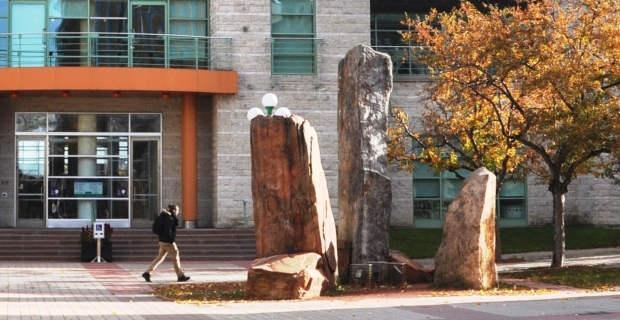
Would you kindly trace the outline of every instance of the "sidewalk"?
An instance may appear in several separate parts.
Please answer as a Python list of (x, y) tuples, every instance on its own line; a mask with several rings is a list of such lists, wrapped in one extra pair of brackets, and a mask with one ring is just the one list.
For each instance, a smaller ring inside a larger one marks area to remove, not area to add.
[[(620, 266), (620, 248), (604, 248), (602, 249), (572, 250), (566, 250), (565, 266), (576, 265), (597, 265)], [(497, 271), (501, 273), (521, 270), (526, 268), (543, 267), (547, 267), (551, 265), (552, 256), (552, 252), (531, 252), (529, 253), (507, 254), (502, 255), (502, 260), (523, 260), (523, 262), (505, 263), (497, 264)], [(418, 259), (417, 262), (425, 266), (434, 267), (434, 259)]]
[[(620, 318), (620, 292), (593, 293), (570, 291), (559, 291), (546, 295), (427, 297), (419, 298), (326, 299), (306, 301), (260, 301), (197, 305), (177, 303), (163, 300), (154, 295), (153, 286), (175, 283), (176, 277), (170, 262), (164, 262), (153, 275), (152, 283), (146, 283), (140, 275), (150, 263), (45, 263), (0, 262), (0, 301), (5, 301), (4, 306), (0, 306), (0, 319), (219, 319), (436, 319), (505, 319), (531, 314), (549, 314), (559, 315), (584, 310), (591, 312), (605, 312), (607, 319)], [(193, 282), (246, 281), (248, 262), (193, 262), (183, 262), (183, 267)], [(582, 263), (620, 263), (620, 250), (605, 250), (598, 252), (587, 250), (586, 252), (568, 252), (567, 264)], [(510, 270), (533, 266), (537, 264), (548, 265), (545, 254), (527, 254), (525, 258), (537, 261), (499, 265), (499, 270)], [(525, 308), (512, 307), (512, 303), (528, 304)]]

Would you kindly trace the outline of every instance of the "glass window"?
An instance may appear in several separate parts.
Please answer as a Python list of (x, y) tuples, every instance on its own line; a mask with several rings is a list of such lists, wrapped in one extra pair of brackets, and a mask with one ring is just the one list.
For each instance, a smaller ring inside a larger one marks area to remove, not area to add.
[(121, 18), (126, 19), (128, 15), (127, 6), (128, 8), (128, 0), (91, 0), (90, 5), (90, 18), (108, 18), (117, 19)]
[(47, 132), (47, 114), (43, 113), (16, 113), (15, 124), (15, 132)]
[[(106, 200), (93, 200), (90, 202), (92, 213), (97, 219), (128, 219), (128, 200), (104, 199)], [(48, 219), (77, 219), (78, 217), (79, 200), (68, 198), (58, 198), (48, 197)]]
[(435, 175), (432, 170), (428, 165), (424, 164), (416, 164), (414, 170), (414, 176), (417, 178), (422, 178), (435, 177)]
[(277, 22), (272, 22), (272, 35), (293, 35), (314, 36), (314, 22), (313, 24), (314, 16), (294, 15), (289, 16), (276, 16)]
[(15, 132), (96, 132), (119, 133), (130, 132), (130, 115), (131, 117), (131, 132), (140, 132), (161, 133), (161, 114), (82, 114), (60, 113), (16, 113), (15, 128)]
[(374, 46), (400, 46), (409, 45), (409, 43), (404, 43), (402, 37), (397, 31), (406, 31), (410, 29), (405, 25), (401, 24), (401, 21), (405, 20), (405, 15), (401, 13), (396, 13), (392, 14), (371, 14), (371, 44)]
[(85, 118), (86, 114), (80, 114), (52, 113), (48, 115), (49, 132), (128, 132), (129, 124), (129, 114), (98, 114), (90, 115), (94, 118)]
[(429, 180), (425, 179), (418, 179), (414, 185), (414, 193), (416, 198), (440, 198), (440, 185), (438, 179)]
[(170, 0), (170, 15), (171, 19), (193, 19), (206, 20), (208, 16), (208, 6), (206, 1), (190, 1), (186, 0), (184, 1), (180, 1)]
[[(207, 36), (208, 32), (207, 27), (207, 21), (194, 21), (179, 20), (170, 22), (171, 34), (176, 35), (182, 35), (203, 36)], [(192, 38), (190, 41), (195, 42)]]
[(524, 197), (525, 195), (525, 191), (524, 184), (521, 182), (505, 181), (502, 186), (500, 190), (500, 197)]
[[(408, 41), (404, 41), (399, 31), (408, 31), (412, 30), (408, 26), (401, 23), (407, 17), (402, 13), (382, 13), (380, 14), (371, 14), (371, 46), (376, 50), (390, 55), (393, 65), (393, 72), (396, 74), (406, 75), (417, 74), (427, 74), (428, 70), (425, 66), (421, 64), (418, 57), (422, 54), (426, 54), (426, 50), (413, 50), (415, 43)], [(420, 16), (422, 19), (425, 14), (420, 13), (409, 14), (410, 17)]]
[(315, 36), (315, 30), (314, 1), (310, 0), (280, 0), (271, 2), (271, 23), (272, 45), (272, 74), (312, 74), (316, 73), (316, 60), (317, 52)]
[(87, 17), (88, 19), (88, 4), (87, 0), (50, 0), (48, 8), (48, 14), (49, 18), (48, 25), (48, 31), (53, 33), (49, 35), (49, 57), (51, 65), (62, 66), (79, 66), (85, 64), (87, 55), (86, 46), (86, 36), (78, 33), (88, 33)]
[(48, 14), (50, 18), (84, 18), (88, 17), (88, 0), (50, 0), (49, 3)]
[(45, 173), (45, 142), (41, 140), (20, 140), (18, 147), (18, 168), (20, 179), (23, 177), (37, 177), (42, 178)]
[(499, 193), (498, 210), (499, 214), (500, 224), (506, 226), (523, 225), (527, 224), (526, 207), (526, 186), (524, 182), (505, 181), (502, 186)]
[(0, 0), (0, 18), (2, 18), (6, 19), (8, 16), (8, 1), (6, 0)]
[(131, 132), (161, 132), (161, 116), (158, 114), (131, 114)]
[(502, 219), (521, 220), (526, 219), (525, 199), (504, 199), (500, 198), (499, 203), (499, 216), (500, 220)]
[[(452, 172), (444, 172), (435, 176), (427, 165), (417, 165), (414, 171), (414, 194), (413, 205), (415, 225), (418, 227), (441, 227), (449, 205), (458, 195), (462, 189), (463, 181)], [(506, 181), (503, 185), (497, 197), (497, 212), (500, 224), (506, 226), (527, 225), (526, 206), (526, 185), (521, 182)], [(459, 172), (462, 176), (467, 177), (470, 173), (468, 170)]]
[(209, 42), (191, 37), (179, 37), (182, 36), (209, 36), (208, 11), (208, 1), (178, 1), (172, 0), (170, 3), (170, 21), (169, 26), (170, 30), (170, 34), (175, 35), (170, 38), (169, 45), (169, 50), (170, 66), (176, 68), (194, 68), (198, 66), (201, 68), (209, 68), (210, 59), (209, 56)]
[(459, 193), (462, 188), (462, 184), (463, 180), (457, 179), (444, 179), (442, 182), (442, 198), (451, 199), (453, 199), (457, 197)]

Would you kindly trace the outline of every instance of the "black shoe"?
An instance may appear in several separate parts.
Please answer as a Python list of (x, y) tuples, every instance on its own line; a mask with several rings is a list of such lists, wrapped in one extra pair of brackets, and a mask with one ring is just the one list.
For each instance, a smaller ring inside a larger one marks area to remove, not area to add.
[(185, 276), (184, 274), (178, 277), (178, 282), (184, 282), (189, 280), (191, 278), (187, 276)]
[(142, 275), (142, 276), (147, 282), (151, 282), (150, 275), (148, 272), (144, 272)]

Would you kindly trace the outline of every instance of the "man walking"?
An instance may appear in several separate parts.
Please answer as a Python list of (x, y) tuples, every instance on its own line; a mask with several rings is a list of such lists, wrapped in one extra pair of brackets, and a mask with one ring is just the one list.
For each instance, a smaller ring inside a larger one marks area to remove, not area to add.
[(147, 270), (141, 275), (147, 282), (151, 282), (151, 274), (164, 260), (169, 253), (172, 257), (172, 260), (176, 274), (178, 278), (177, 281), (180, 282), (188, 281), (190, 277), (184, 275), (180, 264), (179, 251), (175, 242), (176, 234), (176, 227), (180, 224), (177, 216), (179, 212), (179, 208), (177, 205), (169, 204), (167, 210), (162, 208), (162, 211), (155, 221), (153, 230), (159, 237), (159, 253)]

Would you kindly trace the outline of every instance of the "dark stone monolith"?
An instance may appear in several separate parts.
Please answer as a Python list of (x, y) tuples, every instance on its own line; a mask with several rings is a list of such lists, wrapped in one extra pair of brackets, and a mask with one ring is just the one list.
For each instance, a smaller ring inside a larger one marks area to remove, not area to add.
[(496, 176), (485, 168), (479, 168), (464, 180), (462, 189), (458, 196), (450, 205), (447, 212), (443, 229), (443, 238), (439, 249), (435, 256), (435, 267), (434, 284), (440, 287), (446, 287), (481, 290), (498, 287), (498, 279), (495, 262), (495, 230)]
[(315, 253), (321, 257), (320, 270), (327, 280), (322, 287), (325, 294), (335, 284), (338, 274), (337, 249), (337, 239), (334, 219), (331, 207), (325, 175), (322, 167), (319, 146), (316, 132), (309, 122), (298, 116), (285, 117), (277, 116), (270, 117), (258, 116), (251, 121), (251, 149), (253, 209), (256, 239), (257, 259), (286, 254)]
[(338, 239), (351, 242), (351, 263), (378, 261), (388, 261), (389, 251), (389, 231), (392, 196), (390, 175), (388, 170), (386, 149), (388, 121), (388, 109), (390, 96), (392, 89), (392, 64), (389, 56), (375, 51), (368, 46), (360, 45), (350, 50), (339, 64), (338, 122), (339, 158), (339, 184)]

